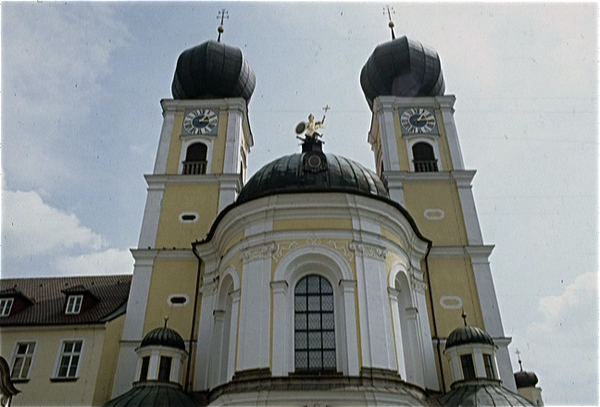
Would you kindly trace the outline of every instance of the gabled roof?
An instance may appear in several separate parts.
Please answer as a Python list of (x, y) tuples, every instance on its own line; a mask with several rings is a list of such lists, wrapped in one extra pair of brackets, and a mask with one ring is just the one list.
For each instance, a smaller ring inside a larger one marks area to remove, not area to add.
[[(123, 313), (126, 307), (120, 307), (127, 301), (132, 275), (112, 275), (108, 276), (63, 277), (45, 278), (0, 279), (0, 292), (14, 290), (32, 301), (32, 304), (17, 312), (11, 312), (10, 316), (0, 318), (0, 327), (7, 326), (42, 325), (80, 324), (103, 323), (110, 314), (114, 317), (119, 316), (113, 312), (121, 308)], [(67, 296), (82, 289), (95, 297), (99, 300), (96, 304), (78, 314), (71, 314), (65, 315), (64, 310)]]

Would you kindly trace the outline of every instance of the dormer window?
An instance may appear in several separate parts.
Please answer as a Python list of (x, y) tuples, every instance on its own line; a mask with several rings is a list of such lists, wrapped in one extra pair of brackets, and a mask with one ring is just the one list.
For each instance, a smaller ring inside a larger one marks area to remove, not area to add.
[(72, 295), (68, 297), (65, 312), (65, 314), (79, 314), (81, 310), (81, 306), (83, 301), (83, 295)]
[(14, 299), (12, 298), (2, 298), (4, 299), (0, 299), (0, 317), (5, 317), (10, 315), (10, 313), (13, 303)]

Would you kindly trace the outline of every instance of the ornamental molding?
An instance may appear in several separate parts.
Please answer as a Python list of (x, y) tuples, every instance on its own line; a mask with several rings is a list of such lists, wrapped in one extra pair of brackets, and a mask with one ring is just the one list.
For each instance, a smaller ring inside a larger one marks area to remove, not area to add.
[(322, 243), (321, 239), (314, 236), (312, 236), (303, 241), (294, 241), (283, 244), (276, 243), (277, 248), (272, 255), (274, 261), (277, 263), (289, 252), (297, 248), (309, 246), (313, 247), (318, 246), (331, 248), (340, 254), (350, 262), (354, 257), (353, 249), (350, 247), (350, 243), (347, 241), (340, 241), (328, 240), (326, 244)]
[(218, 279), (214, 280), (205, 284), (200, 288), (200, 292), (204, 295), (215, 295), (218, 287)]
[(268, 257), (270, 257), (276, 252), (277, 248), (275, 244), (273, 243), (257, 247), (246, 250), (240, 254), (240, 259), (244, 262), (246, 262)]
[(363, 244), (361, 243), (350, 243), (349, 248), (355, 252), (359, 253), (365, 257), (369, 257), (381, 260), (385, 260), (387, 256), (387, 249)]
[(410, 273), (410, 281), (412, 286), (416, 291), (424, 293), (427, 289), (427, 284), (423, 281), (422, 276), (423, 273), (417, 272), (416, 270), (412, 269)]

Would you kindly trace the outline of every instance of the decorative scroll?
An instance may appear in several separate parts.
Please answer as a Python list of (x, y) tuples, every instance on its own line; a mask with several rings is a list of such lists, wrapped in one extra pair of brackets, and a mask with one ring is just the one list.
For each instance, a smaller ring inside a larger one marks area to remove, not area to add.
[(277, 249), (276, 245), (272, 243), (273, 244), (266, 245), (259, 247), (247, 250), (240, 254), (240, 259), (245, 262), (267, 257), (270, 257)]
[(276, 263), (283, 257), (284, 257), (286, 253), (293, 249), (294, 249), (299, 246), (296, 242), (292, 242), (287, 245), (283, 245), (277, 244), (277, 249), (273, 254), (273, 258)]
[(356, 252), (360, 252), (363, 256), (383, 260), (387, 257), (387, 249), (384, 249), (368, 245), (352, 243), (349, 246), (350, 249)]
[(354, 258), (354, 254), (350, 250), (348, 242), (344, 242), (343, 244), (338, 244), (338, 242), (334, 241), (328, 241), (328, 246), (329, 246), (338, 252), (349, 260), (351, 260)]
[[(294, 241), (286, 244), (277, 244), (277, 249), (273, 253), (273, 260), (277, 263), (290, 251), (299, 247), (312, 246), (325, 246), (321, 241), (321, 240), (315, 237), (309, 237), (303, 242)], [(328, 240), (326, 246), (327, 246), (333, 249), (349, 260), (353, 260), (354, 256), (348, 242), (343, 242)]]

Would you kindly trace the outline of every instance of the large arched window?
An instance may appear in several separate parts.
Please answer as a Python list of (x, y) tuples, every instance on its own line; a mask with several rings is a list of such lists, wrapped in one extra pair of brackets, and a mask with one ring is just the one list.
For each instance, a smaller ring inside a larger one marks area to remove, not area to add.
[(191, 175), (204, 174), (206, 173), (207, 161), (206, 162), (207, 154), (207, 147), (205, 144), (198, 142), (199, 143), (194, 143), (189, 146), (186, 151), (186, 157), (183, 163), (183, 175)]
[(296, 285), (294, 294), (295, 356), (295, 371), (306, 372), (336, 371), (334, 308), (334, 299), (332, 286), (327, 279), (318, 275), (310, 275), (301, 279)]
[(416, 172), (437, 172), (438, 170), (437, 159), (436, 159), (433, 147), (428, 143), (424, 142), (418, 142), (412, 146), (414, 168)]

